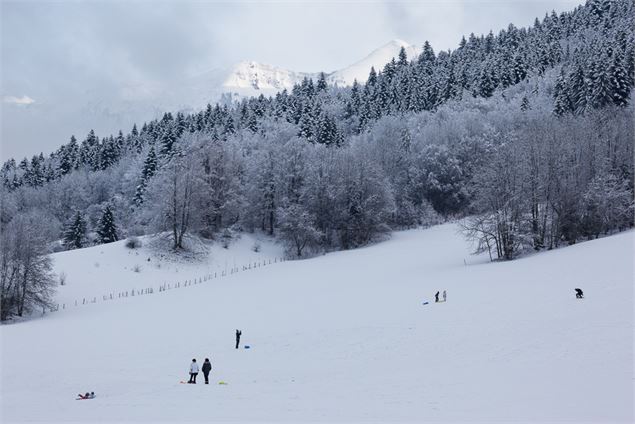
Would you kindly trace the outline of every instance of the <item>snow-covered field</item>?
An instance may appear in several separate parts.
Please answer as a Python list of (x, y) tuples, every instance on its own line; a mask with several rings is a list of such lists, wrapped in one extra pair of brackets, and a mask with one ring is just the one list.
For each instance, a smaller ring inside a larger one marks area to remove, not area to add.
[[(201, 421), (340, 422), (398, 421), (631, 422), (633, 418), (633, 231), (505, 263), (488, 263), (484, 257), (469, 256), (469, 248), (452, 224), (396, 233), (389, 241), (363, 249), (331, 254), (308, 260), (280, 263), (163, 293), (69, 308), (35, 320), (2, 327), (2, 422), (36, 421), (117, 422)], [(124, 246), (112, 245), (57, 255), (59, 269), (66, 268), (68, 284), (59, 296), (89, 293), (84, 285), (98, 284), (99, 293), (115, 280), (106, 277), (112, 268), (129, 267)], [(212, 385), (183, 385), (192, 358), (212, 358)], [(161, 279), (163, 271), (149, 267), (132, 277)], [(252, 348), (234, 350), (234, 330), (243, 330), (243, 342)], [(75, 394), (95, 390), (97, 399), (76, 402)], [(449, 301), (435, 305), (433, 293), (446, 289)], [(587, 298), (576, 301), (573, 288), (582, 287)], [(263, 255), (276, 256), (275, 246), (263, 246)], [(211, 266), (199, 265), (203, 274)]]

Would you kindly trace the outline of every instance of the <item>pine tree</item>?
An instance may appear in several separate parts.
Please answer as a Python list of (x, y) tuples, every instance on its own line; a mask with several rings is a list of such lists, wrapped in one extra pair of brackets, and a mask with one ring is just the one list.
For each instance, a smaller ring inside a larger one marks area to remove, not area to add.
[(233, 119), (231, 115), (229, 115), (226, 121), (225, 121), (223, 134), (228, 135), (234, 134), (235, 132), (235, 128)]
[(326, 77), (324, 73), (325, 72), (320, 72), (318, 80), (316, 87), (316, 90), (317, 92), (326, 91), (327, 87)]
[(591, 82), (591, 103), (593, 107), (600, 108), (612, 103), (613, 102), (611, 78), (608, 72), (607, 66), (605, 64), (608, 59), (604, 58), (601, 60), (596, 61), (592, 68), (590, 76)]
[(479, 75), (477, 88), (476, 95), (487, 98), (492, 96), (496, 87), (495, 80), (493, 76), (493, 72), (491, 69), (491, 65), (485, 64), (482, 69)]
[(621, 107), (625, 106), (629, 103), (630, 90), (627, 72), (623, 64), (622, 53), (616, 52), (613, 57), (613, 60), (609, 69), (609, 74), (611, 86), (612, 98), (614, 104)]
[(74, 169), (76, 165), (77, 153), (77, 142), (74, 136), (71, 136), (70, 142), (62, 147), (60, 151), (58, 171), (61, 176), (65, 175), (69, 173)]
[(432, 70), (435, 63), (436, 57), (433, 49), (427, 39), (424, 43), (423, 50), (419, 56), (417, 61), (419, 66), (419, 69), (423, 71), (424, 73), (428, 75), (432, 74)]
[(588, 90), (584, 70), (581, 64), (578, 63), (575, 69), (569, 76), (568, 86), (573, 110), (575, 114), (581, 114), (585, 112), (587, 105)]
[(527, 70), (525, 62), (522, 54), (517, 54), (514, 59), (513, 69), (514, 81), (515, 84), (520, 82), (525, 79), (527, 74)]
[[(160, 143), (160, 154), (163, 156), (171, 156), (174, 152), (174, 144), (176, 141), (176, 137), (173, 130), (173, 126), (168, 123), (165, 128), (163, 132), (159, 141)], [(166, 119), (167, 113), (162, 120), (170, 121), (170, 118)]]
[(111, 137), (103, 140), (102, 148), (100, 154), (101, 157), (99, 162), (101, 166), (101, 169), (106, 169), (116, 163), (118, 159), (119, 150), (114, 139)]
[(561, 116), (567, 113), (572, 111), (572, 108), (567, 91), (565, 69), (561, 68), (560, 74), (555, 84), (553, 98), (554, 96), (554, 106), (553, 113), (557, 116)]
[(114, 217), (110, 206), (106, 206), (104, 210), (101, 218), (99, 222), (99, 227), (97, 231), (99, 238), (99, 243), (110, 243), (118, 240), (117, 230), (116, 226), (114, 222)]
[(85, 140), (81, 144), (78, 150), (78, 167), (83, 166), (94, 171), (99, 170), (100, 150), (99, 140), (92, 129), (91, 129)]
[(139, 206), (143, 203), (148, 181), (155, 173), (157, 168), (157, 160), (155, 152), (153, 147), (151, 147), (146, 158), (142, 171), (141, 180), (139, 184), (136, 188), (135, 195), (133, 201), (135, 205)]
[(374, 67), (371, 67), (371, 68), (367, 82), (366, 86), (373, 87), (377, 82), (377, 74)]
[(402, 46), (399, 51), (398, 60), (397, 64), (399, 68), (401, 68), (405, 67), (408, 63), (407, 54), (405, 48)]
[(67, 227), (63, 237), (63, 241), (65, 246), (70, 249), (81, 248), (85, 246), (87, 227), (86, 222), (83, 216), (80, 211), (77, 211), (74, 218)]

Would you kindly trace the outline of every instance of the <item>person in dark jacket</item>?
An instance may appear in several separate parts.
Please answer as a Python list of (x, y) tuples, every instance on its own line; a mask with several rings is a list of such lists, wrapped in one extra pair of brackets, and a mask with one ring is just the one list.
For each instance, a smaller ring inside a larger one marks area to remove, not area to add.
[(240, 339), (240, 337), (242, 333), (241, 331), (237, 329), (236, 332), (236, 349), (240, 348), (239, 347)]
[(435, 295), (435, 302), (439, 303), (437, 302), (439, 302), (439, 294), (440, 294), (438, 290)]
[(209, 384), (209, 374), (211, 370), (211, 364), (208, 358), (205, 358), (204, 362), (202, 366), (202, 371), (204, 375), (205, 380), (205, 384)]
[(580, 298), (579, 299), (583, 298), (583, 291), (579, 288), (575, 288), (576, 296), (576, 298)]

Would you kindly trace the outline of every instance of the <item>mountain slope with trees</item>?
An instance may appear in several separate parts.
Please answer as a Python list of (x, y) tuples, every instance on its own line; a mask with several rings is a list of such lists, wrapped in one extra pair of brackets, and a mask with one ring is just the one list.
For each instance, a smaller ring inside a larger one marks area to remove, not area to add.
[[(42, 154), (17, 162), (12, 159), (3, 164), (0, 219), (2, 233), (14, 231), (13, 221), (25, 213), (34, 214), (48, 224), (49, 242), (64, 234), (68, 247), (82, 247), (85, 237), (97, 243), (128, 235), (170, 231), (176, 250), (190, 233), (209, 238), (228, 237), (232, 232), (260, 230), (282, 238), (297, 257), (315, 251), (353, 248), (369, 243), (393, 229), (432, 223), (448, 218), (471, 216), (462, 223), (468, 238), (475, 240), (478, 251), (488, 251), (493, 259), (512, 259), (525, 251), (549, 249), (633, 226), (633, 166), (634, 4), (632, 0), (592, 0), (570, 12), (548, 14), (528, 29), (510, 25), (499, 33), (463, 38), (455, 50), (436, 53), (427, 42), (418, 58), (410, 61), (404, 51), (381, 70), (370, 69), (368, 80), (348, 88), (328, 87), (324, 74), (271, 97), (248, 98), (232, 106), (209, 105), (197, 114), (165, 113), (161, 119), (134, 126), (130, 133), (100, 138), (92, 131), (80, 143), (75, 137), (47, 157)], [(102, 236), (106, 208), (109, 212), (107, 236)], [(2, 274), (3, 288), (12, 276)]]

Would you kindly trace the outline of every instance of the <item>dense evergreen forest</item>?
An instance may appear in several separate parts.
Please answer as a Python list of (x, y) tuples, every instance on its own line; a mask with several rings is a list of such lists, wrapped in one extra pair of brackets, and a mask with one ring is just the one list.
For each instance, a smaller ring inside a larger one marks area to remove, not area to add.
[(420, 56), (408, 59), (404, 50), (381, 70), (371, 69), (367, 80), (345, 88), (328, 86), (323, 75), (269, 97), (248, 98), (230, 106), (210, 105), (195, 114), (165, 113), (162, 118), (133, 127), (129, 133), (99, 137), (92, 131), (80, 142), (74, 137), (51, 154), (6, 161), (2, 166), (0, 222), (4, 244), (17, 252), (21, 242), (31, 237), (50, 248), (51, 242), (62, 239), (64, 248), (78, 248), (130, 236), (169, 231), (174, 249), (182, 249), (188, 236), (216, 239), (241, 231), (263, 231), (284, 240), (293, 256), (365, 245), (389, 231), (461, 217), (466, 236), (475, 241), (478, 251), (488, 251), (493, 259), (511, 259), (528, 250), (549, 249), (633, 226), (633, 165), (634, 5), (633, 0), (591, 0), (569, 12), (548, 14), (528, 28), (507, 27), (496, 34), (463, 37), (455, 50), (435, 52), (426, 41)]

